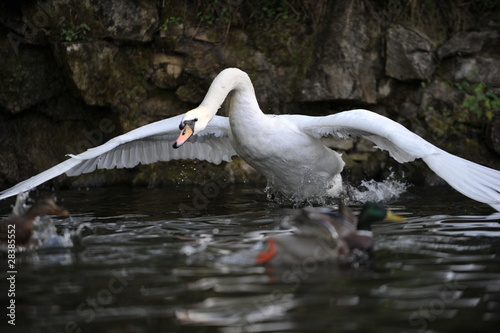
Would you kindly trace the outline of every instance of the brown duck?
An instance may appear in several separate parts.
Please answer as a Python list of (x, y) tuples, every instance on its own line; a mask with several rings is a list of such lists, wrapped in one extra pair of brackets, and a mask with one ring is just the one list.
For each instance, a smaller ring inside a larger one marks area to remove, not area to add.
[(7, 243), (9, 236), (13, 234), (11, 230), (15, 229), (15, 241), (16, 245), (25, 245), (30, 239), (33, 229), (33, 223), (37, 216), (52, 215), (65, 216), (70, 215), (68, 211), (63, 209), (56, 204), (52, 198), (38, 198), (24, 215), (12, 216), (0, 222), (0, 243)]

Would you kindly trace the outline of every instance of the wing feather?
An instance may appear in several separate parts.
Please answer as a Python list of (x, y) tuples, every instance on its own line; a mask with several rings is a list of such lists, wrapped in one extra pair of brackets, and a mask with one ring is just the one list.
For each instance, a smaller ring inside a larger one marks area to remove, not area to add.
[(218, 164), (224, 161), (231, 161), (231, 157), (236, 155), (229, 139), (229, 121), (227, 117), (215, 116), (206, 128), (195, 136), (178, 149), (173, 149), (172, 144), (179, 132), (179, 124), (183, 116), (180, 115), (146, 125), (114, 138), (99, 146), (90, 149), (78, 155), (70, 155), (69, 159), (0, 193), (0, 200), (31, 189), (49, 180), (65, 173), (69, 176), (74, 176), (91, 172), (97, 169), (130, 168), (140, 164), (148, 164), (160, 161), (167, 161), (177, 159), (195, 159), (204, 160)]
[(412, 161), (418, 158), (423, 159), (430, 168), (456, 190), (473, 199), (488, 204), (500, 212), (500, 171), (489, 168), (448, 153), (433, 145), (400, 124), (373, 112), (365, 110), (351, 110), (324, 117), (315, 117), (295, 115), (286, 115), (287, 119), (304, 132), (316, 138), (327, 136), (342, 138), (362, 136), (374, 142), (377, 148), (388, 151), (391, 157), (401, 163)]

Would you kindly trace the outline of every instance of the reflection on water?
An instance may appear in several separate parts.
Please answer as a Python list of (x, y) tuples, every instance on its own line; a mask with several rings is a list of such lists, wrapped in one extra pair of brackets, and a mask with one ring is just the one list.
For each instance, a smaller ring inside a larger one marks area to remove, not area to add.
[[(209, 197), (198, 195), (192, 188), (180, 187), (174, 190), (117, 188), (58, 192), (59, 202), (73, 214), (67, 219), (52, 219), (59, 233), (79, 231), (73, 248), (56, 247), (18, 254), (16, 284), (16, 328), (23, 332), (274, 332), (282, 331), (319, 332), (369, 331), (374, 332), (416, 332), (497, 331), (500, 320), (500, 218), (488, 207), (465, 198), (446, 187), (414, 188), (388, 203), (391, 209), (408, 218), (404, 223), (379, 222), (374, 228), (376, 244), (367, 263), (354, 267), (340, 267), (330, 264), (306, 263), (289, 267), (262, 267), (252, 265), (252, 257), (266, 235), (279, 232), (281, 220), (292, 208), (271, 203), (260, 189), (241, 186), (229, 187)], [(0, 213), (7, 215), (11, 202), (0, 202)], [(6, 256), (2, 258), (2, 280), (6, 280)], [(13, 329), (4, 318), (0, 324), (1, 329)], [(7, 286), (1, 283), (1, 296), (5, 299)], [(353, 202), (354, 210), (361, 206)]]

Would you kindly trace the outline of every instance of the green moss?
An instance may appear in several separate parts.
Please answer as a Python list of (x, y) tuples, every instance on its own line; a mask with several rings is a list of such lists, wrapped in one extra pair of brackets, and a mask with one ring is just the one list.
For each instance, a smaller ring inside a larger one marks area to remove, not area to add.
[(133, 185), (144, 186), (160, 186), (176, 184), (193, 185), (201, 186), (213, 181), (223, 181), (227, 183), (263, 183), (264, 178), (240, 158), (235, 157), (231, 163), (224, 162), (218, 165), (213, 164), (205, 161), (193, 160), (175, 160), (167, 162), (158, 162), (154, 164), (146, 165), (142, 165), (137, 168), (138, 171), (133, 181)]
[(219, 176), (224, 174), (224, 164), (219, 165), (215, 165), (205, 162), (194, 160), (174, 160), (176, 161), (162, 162), (158, 162), (154, 164), (146, 165), (142, 165), (138, 167), (138, 171), (133, 180), (133, 185), (148, 186), (160, 186), (174, 184), (201, 185)]

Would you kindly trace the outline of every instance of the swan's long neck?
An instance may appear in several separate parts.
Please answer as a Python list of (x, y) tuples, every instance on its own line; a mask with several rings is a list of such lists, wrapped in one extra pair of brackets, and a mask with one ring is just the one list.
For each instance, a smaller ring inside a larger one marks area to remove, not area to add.
[(209, 113), (211, 118), (213, 118), (228, 95), (232, 92), (233, 94), (232, 106), (230, 108), (230, 113), (237, 112), (241, 112), (248, 116), (253, 113), (263, 115), (259, 108), (254, 89), (249, 76), (244, 72), (235, 68), (229, 68), (222, 71), (213, 81), (204, 99), (200, 105), (202, 107)]

